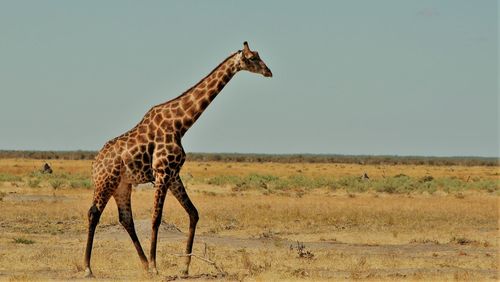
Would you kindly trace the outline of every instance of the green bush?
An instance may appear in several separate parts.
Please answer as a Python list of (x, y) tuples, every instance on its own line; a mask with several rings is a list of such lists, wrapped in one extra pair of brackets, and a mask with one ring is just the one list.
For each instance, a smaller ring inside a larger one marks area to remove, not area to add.
[(20, 237), (21, 238), (14, 238), (13, 241), (14, 243), (19, 244), (34, 244), (35, 242), (35, 241), (28, 239)]
[(342, 189), (350, 193), (357, 193), (369, 191), (383, 192), (393, 194), (421, 193), (426, 192), (431, 194), (438, 190), (440, 190), (450, 193), (459, 193), (464, 190), (473, 189), (487, 191), (491, 193), (499, 191), (499, 185), (495, 180), (475, 179), (472, 181), (467, 181), (457, 178), (435, 178), (431, 176), (426, 176), (418, 178), (409, 176), (404, 174), (400, 174), (390, 177), (375, 179), (365, 179), (355, 176), (346, 176), (338, 178), (332, 177), (309, 177), (299, 173), (288, 177), (281, 177), (265, 174), (250, 174), (244, 177), (225, 175), (220, 175), (206, 180), (206, 183), (219, 186), (231, 185), (235, 191), (241, 191), (249, 189), (265, 189), (269, 192), (276, 190), (301, 189), (328, 188), (335, 190)]
[(49, 182), (52, 188), (54, 189), (58, 189), (62, 187), (65, 183), (65, 181), (61, 179), (57, 178), (50, 180)]
[(19, 176), (9, 174), (1, 173), (0, 174), (0, 182), (5, 182), (18, 181), (22, 181), (22, 178)]
[(28, 181), (28, 186), (32, 188), (38, 188), (41, 182), (41, 179), (37, 177), (35, 178), (30, 178)]
[(85, 188), (87, 189), (92, 187), (90, 179), (78, 179), (76, 180), (71, 180), (69, 183), (70, 187), (73, 188)]
[(233, 188), (233, 190), (238, 191), (248, 189), (261, 188), (266, 189), (270, 188), (273, 184), (275, 182), (279, 180), (279, 177), (271, 175), (253, 174), (251, 174), (243, 178), (240, 178)]
[(337, 189), (344, 189), (349, 192), (364, 192), (370, 189), (370, 182), (359, 177), (349, 176), (345, 176), (347, 177), (342, 177), (338, 179), (333, 183), (329, 185), (330, 188)]
[(407, 176), (402, 174), (382, 179), (375, 182), (374, 187), (375, 191), (380, 192), (384, 192), (392, 194), (393, 193), (407, 193), (418, 190), (418, 181)]
[(480, 181), (472, 182), (467, 185), (473, 189), (483, 190), (487, 191), (491, 193), (498, 191), (499, 191), (500, 182), (493, 180), (478, 180)]
[(232, 185), (234, 185), (242, 180), (237, 176), (229, 175), (219, 175), (212, 178), (208, 179), (207, 184), (219, 186)]

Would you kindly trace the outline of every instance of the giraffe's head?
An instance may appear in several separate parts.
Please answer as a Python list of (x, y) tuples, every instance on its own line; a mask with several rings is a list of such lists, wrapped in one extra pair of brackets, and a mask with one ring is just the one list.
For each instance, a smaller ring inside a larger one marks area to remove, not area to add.
[(270, 69), (266, 65), (260, 57), (257, 51), (252, 51), (250, 50), (247, 42), (246, 41), (243, 43), (244, 47), (242, 51), (241, 50), (241, 55), (240, 66), (242, 70), (246, 70), (255, 73), (259, 73), (266, 77), (272, 77), (272, 73)]

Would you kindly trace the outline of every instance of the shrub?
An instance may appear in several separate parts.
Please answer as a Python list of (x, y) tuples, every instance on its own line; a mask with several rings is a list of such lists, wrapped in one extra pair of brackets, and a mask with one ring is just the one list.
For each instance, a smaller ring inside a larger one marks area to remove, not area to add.
[(425, 176), (419, 179), (421, 180), (418, 181), (423, 182), (430, 182), (434, 180), (434, 178), (432, 176), (428, 175), (429, 176)]
[(73, 188), (84, 188), (88, 189), (91, 188), (91, 180), (89, 179), (79, 179), (75, 180), (71, 180), (69, 183), (70, 187)]
[(418, 185), (416, 181), (408, 176), (400, 174), (393, 177), (385, 178), (379, 181), (375, 185), (375, 190), (379, 192), (384, 192), (392, 194), (393, 193), (406, 193), (418, 190)]
[(279, 181), (280, 178), (276, 176), (271, 175), (255, 174), (249, 174), (248, 176), (239, 179), (233, 188), (234, 191), (239, 191), (247, 189), (268, 189), (274, 186), (277, 181)]
[(7, 182), (16, 181), (20, 181), (23, 179), (19, 176), (8, 174), (1, 173), (0, 176), (0, 182)]
[(19, 244), (34, 244), (35, 242), (35, 241), (28, 239), (26, 239), (21, 237), (19, 238), (14, 238), (13, 241), (14, 243)]
[(36, 178), (32, 178), (28, 180), (28, 186), (32, 188), (38, 188), (41, 182), (41, 179), (37, 177)]
[(208, 179), (207, 184), (219, 186), (229, 185), (233, 185), (239, 182), (240, 182), (240, 178), (236, 176), (230, 175), (219, 175), (212, 178)]
[(468, 187), (470, 187), (474, 189), (484, 190), (489, 192), (492, 193), (499, 190), (499, 182), (494, 180), (479, 180), (479, 181), (468, 183)]
[(50, 184), (53, 189), (58, 189), (62, 187), (64, 185), (65, 181), (61, 179), (57, 178), (50, 180)]
[(363, 192), (367, 191), (370, 187), (371, 183), (367, 181), (360, 179), (362, 178), (351, 176), (347, 176), (349, 177), (342, 177), (328, 186), (335, 188), (335, 189), (339, 188), (344, 189), (350, 193), (355, 192)]

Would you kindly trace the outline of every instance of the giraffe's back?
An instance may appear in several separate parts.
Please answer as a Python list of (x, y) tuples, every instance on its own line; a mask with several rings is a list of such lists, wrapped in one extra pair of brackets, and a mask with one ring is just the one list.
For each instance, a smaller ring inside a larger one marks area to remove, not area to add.
[[(123, 180), (132, 184), (148, 183), (154, 181), (153, 172), (151, 166), (152, 155), (154, 150), (154, 143), (151, 142), (134, 146), (129, 145), (129, 139), (125, 134), (107, 142), (97, 155), (92, 167), (92, 179), (96, 188), (115, 187)], [(130, 147), (130, 151), (126, 149)]]

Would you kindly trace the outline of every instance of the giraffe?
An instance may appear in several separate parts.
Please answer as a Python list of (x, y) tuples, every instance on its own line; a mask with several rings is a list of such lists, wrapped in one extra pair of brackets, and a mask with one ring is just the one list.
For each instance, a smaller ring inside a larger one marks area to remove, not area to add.
[[(243, 49), (231, 54), (211, 72), (199, 82), (176, 98), (151, 108), (134, 128), (106, 143), (97, 155), (92, 165), (92, 178), (95, 189), (92, 204), (88, 212), (88, 235), (84, 259), (85, 277), (93, 277), (90, 261), (95, 230), (101, 215), (109, 199), (113, 197), (118, 208), (119, 221), (128, 233), (136, 249), (144, 269), (158, 274), (156, 263), (156, 252), (158, 231), (161, 221), (163, 206), (168, 189), (189, 215), (189, 231), (185, 253), (191, 254), (197, 224), (199, 217), (198, 212), (188, 196), (179, 175), (180, 170), (185, 160), (185, 152), (181, 143), (182, 137), (195, 122), (211, 102), (237, 72), (244, 70), (263, 75), (265, 77), (272, 77), (272, 72), (260, 58), (258, 52), (250, 50), (246, 40), (243, 44)], [(133, 185), (154, 182), (155, 195), (152, 222), (151, 242), (149, 262), (144, 252), (135, 231), (131, 206), (131, 189)], [(183, 273), (188, 274), (191, 256), (187, 256)]]

